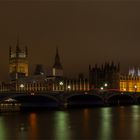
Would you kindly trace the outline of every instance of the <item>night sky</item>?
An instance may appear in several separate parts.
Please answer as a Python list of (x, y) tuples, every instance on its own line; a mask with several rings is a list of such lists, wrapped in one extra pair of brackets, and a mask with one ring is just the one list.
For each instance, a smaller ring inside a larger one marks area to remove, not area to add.
[(127, 71), (130, 66), (140, 66), (140, 1), (123, 0), (119, 1), (115, 0), (112, 1), (102, 0), (97, 1), (93, 0), (89, 1), (85, 0), (81, 1), (62, 1), (58, 0), (52, 1), (35, 1), (31, 0), (30, 3), (28, 0), (24, 1), (22, 0), (16, 1), (8, 0), (10, 1), (4, 0), (5, 1), (0, 0), (0, 66), (0, 80), (7, 79), (8, 75), (8, 51), (9, 45), (15, 46), (16, 44), (17, 36), (19, 36), (20, 44), (21, 48), (28, 44), (29, 51), (29, 55), (30, 73), (33, 71), (35, 64), (43, 64), (46, 69), (48, 69), (53, 65), (54, 61), (55, 52), (56, 46), (58, 46), (61, 60), (62, 64), (64, 68), (64, 72), (66, 76), (75, 77), (77, 74), (82, 72), (86, 74), (88, 73), (88, 64), (94, 65), (96, 63), (100, 64), (109, 61), (120, 62), (121, 66), (121, 71)]

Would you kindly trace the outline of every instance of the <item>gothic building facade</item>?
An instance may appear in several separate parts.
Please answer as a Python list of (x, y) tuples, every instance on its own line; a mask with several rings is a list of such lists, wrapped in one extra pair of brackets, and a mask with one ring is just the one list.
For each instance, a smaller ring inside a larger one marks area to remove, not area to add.
[(104, 65), (98, 66), (96, 63), (94, 67), (89, 66), (89, 79), (90, 89), (98, 89), (102, 88), (103, 90), (103, 88), (114, 89), (119, 89), (119, 82), (120, 68), (120, 64), (118, 63), (117, 65), (112, 62), (111, 64), (109, 63), (105, 63)]
[(140, 92), (140, 69), (135, 67), (133, 67), (129, 69), (128, 74), (122, 74), (120, 77), (120, 91), (126, 92), (124, 91), (129, 92)]
[(17, 44), (15, 48), (15, 49), (10, 46), (9, 49), (9, 76), (11, 81), (17, 80), (18, 79), (22, 77), (27, 77), (28, 75), (28, 50), (26, 45), (24, 49), (21, 49), (19, 45), (19, 41), (17, 39)]
[(58, 48), (56, 48), (56, 52), (54, 62), (54, 64), (52, 68), (52, 74), (48, 76), (47, 75), (44, 70), (43, 66), (41, 64), (37, 64), (33, 75), (29, 75), (28, 72), (28, 66), (29, 68), (28, 61), (28, 51), (26, 46), (23, 50), (19, 45), (19, 41), (17, 41), (17, 45), (16, 46), (14, 50), (14, 48), (10, 46), (9, 51), (9, 73), (10, 81), (6, 83), (1, 83), (0, 86), (0, 91), (14, 91), (29, 92), (33, 93), (32, 92), (46, 91), (50, 92), (51, 91), (55, 92), (62, 91), (88, 91), (89, 89), (89, 83), (88, 79), (83, 78), (71, 79), (64, 77), (63, 72), (63, 68), (60, 59)]

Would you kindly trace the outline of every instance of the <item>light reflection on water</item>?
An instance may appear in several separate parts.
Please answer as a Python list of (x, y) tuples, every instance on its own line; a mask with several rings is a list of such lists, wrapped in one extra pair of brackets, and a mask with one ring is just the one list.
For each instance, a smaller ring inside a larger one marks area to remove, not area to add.
[(5, 140), (5, 130), (6, 130), (5, 126), (4, 122), (5, 123), (2, 116), (0, 116), (0, 138), (4, 138), (2, 139)]
[(37, 119), (37, 114), (35, 113), (30, 113), (29, 117), (29, 121), (30, 125), (29, 123), (30, 127), (31, 131), (30, 129), (31, 133), (30, 131), (30, 139), (34, 138), (34, 140), (37, 140), (38, 134), (38, 129), (37, 124), (38, 126)]
[(112, 108), (106, 107), (108, 108), (102, 108), (100, 114), (101, 112), (100, 117), (100, 130), (99, 128), (100, 132), (99, 132), (100, 134), (99, 137), (100, 135), (99, 139), (109, 140), (111, 137), (112, 125), (111, 124), (112, 120), (112, 116), (111, 112)]
[(70, 131), (71, 130), (69, 130), (71, 126), (70, 127), (69, 121), (70, 123), (69, 117), (69, 113), (66, 111), (58, 111), (55, 113), (55, 117), (54, 120), (55, 118), (54, 122), (55, 126), (53, 127), (55, 128), (54, 131), (54, 139), (59, 140), (71, 140), (71, 139), (70, 135), (71, 137)]
[(123, 139), (132, 140), (136, 140), (140, 139), (140, 106), (136, 105), (132, 106), (122, 107), (124, 106), (116, 107), (107, 107), (97, 108), (83, 109), (79, 109), (55, 111), (48, 111), (40, 112), (42, 111), (30, 112), (26, 112), (0, 113), (0, 140), (12, 140), (10, 139), (19, 140), (23, 140), (27, 139), (32, 140), (47, 140), (45, 139), (54, 140), (79, 140), (83, 139), (88, 140), (92, 139), (101, 140), (118, 140)]
[(132, 119), (133, 123), (132, 124), (132, 131), (133, 129), (132, 133), (132, 137), (135, 139), (137, 139), (137, 137), (140, 137), (140, 130), (139, 132), (140, 128), (140, 107), (135, 105), (136, 106), (132, 106), (132, 108), (131, 108), (133, 113), (131, 114), (133, 114)]

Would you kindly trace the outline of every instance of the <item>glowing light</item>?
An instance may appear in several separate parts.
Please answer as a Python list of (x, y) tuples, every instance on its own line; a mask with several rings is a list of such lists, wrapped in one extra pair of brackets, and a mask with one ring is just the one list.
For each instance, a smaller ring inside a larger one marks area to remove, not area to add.
[(103, 90), (105, 88), (102, 87), (99, 89)]
[(126, 91), (126, 88), (124, 88), (123, 91)]
[(134, 87), (136, 90), (137, 86), (137, 85), (135, 85)]
[(106, 83), (103, 85), (106, 87), (109, 85)]
[(24, 88), (24, 84), (20, 84), (20, 88)]
[(60, 86), (63, 86), (64, 84), (61, 80), (59, 83)]
[(35, 95), (36, 94), (32, 92), (31, 95)]
[(69, 84), (67, 88), (70, 89), (71, 89), (71, 86)]

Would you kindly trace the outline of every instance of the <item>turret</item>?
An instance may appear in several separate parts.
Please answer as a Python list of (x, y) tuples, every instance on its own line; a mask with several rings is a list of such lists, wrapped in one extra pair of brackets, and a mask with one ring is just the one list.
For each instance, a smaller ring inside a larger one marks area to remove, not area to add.
[(55, 63), (54, 61), (53, 70), (53, 76), (58, 76), (62, 77), (63, 75), (63, 68), (61, 64), (59, 55), (58, 48), (56, 48)]
[(9, 46), (9, 71), (10, 79), (13, 80), (17, 79), (21, 77), (28, 76), (28, 65), (27, 54), (27, 50), (25, 49), (26, 50), (21, 50), (19, 45), (19, 41), (17, 38), (17, 43), (15, 47), (15, 51), (13, 51), (11, 46)]
[(9, 49), (9, 58), (11, 58), (12, 48), (10, 44)]

